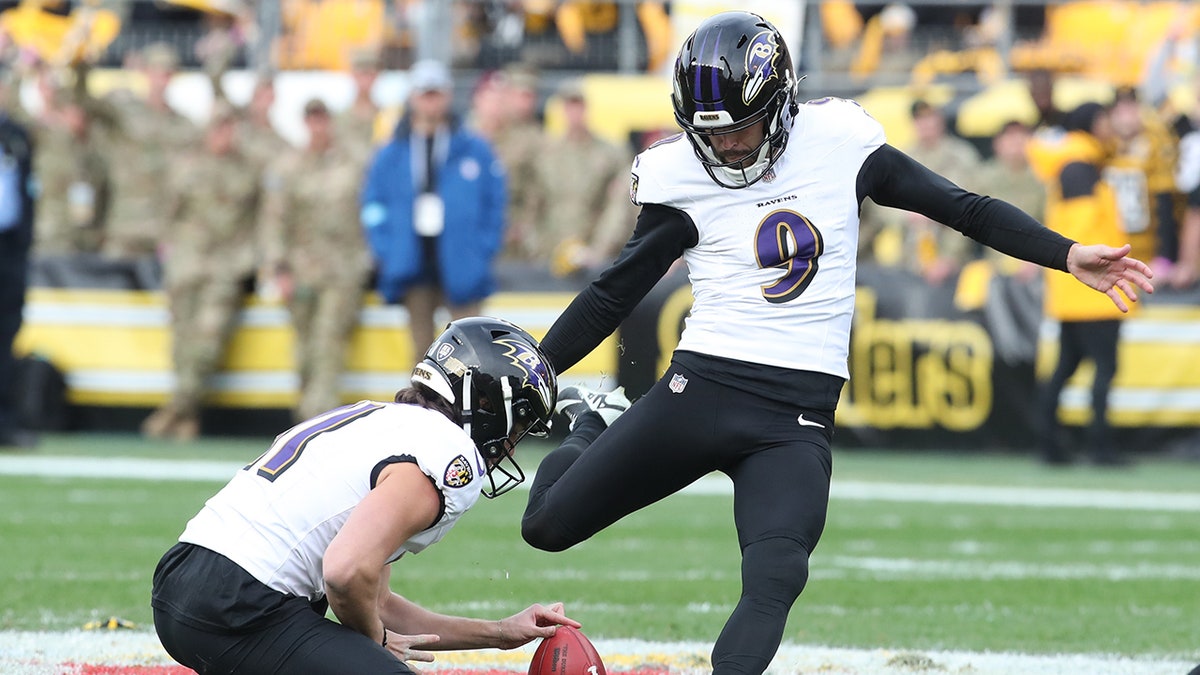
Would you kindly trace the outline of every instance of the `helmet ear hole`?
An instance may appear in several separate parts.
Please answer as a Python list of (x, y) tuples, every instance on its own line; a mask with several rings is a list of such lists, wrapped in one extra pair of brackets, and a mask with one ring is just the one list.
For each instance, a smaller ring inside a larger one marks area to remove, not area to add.
[(487, 460), (498, 460), (506, 454), (501, 442), (488, 442), (482, 449), (482, 453)]

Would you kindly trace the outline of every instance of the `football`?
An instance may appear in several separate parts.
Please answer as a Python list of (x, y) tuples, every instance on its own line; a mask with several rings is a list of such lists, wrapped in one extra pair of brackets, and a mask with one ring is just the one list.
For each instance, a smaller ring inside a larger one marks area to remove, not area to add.
[(554, 636), (542, 640), (535, 652), (528, 671), (529, 675), (607, 675), (604, 665), (594, 646), (586, 636), (576, 629), (566, 626), (559, 626)]

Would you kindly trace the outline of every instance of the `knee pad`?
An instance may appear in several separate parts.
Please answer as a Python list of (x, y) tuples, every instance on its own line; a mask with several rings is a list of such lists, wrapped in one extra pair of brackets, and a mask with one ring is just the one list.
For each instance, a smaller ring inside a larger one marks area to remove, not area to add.
[(577, 542), (557, 519), (552, 518), (543, 507), (532, 513), (527, 513), (522, 520), (522, 538), (532, 547), (549, 552), (558, 552), (568, 549)]
[(746, 546), (742, 554), (742, 573), (743, 595), (755, 595), (763, 601), (781, 603), (789, 607), (805, 588), (809, 572), (809, 551), (800, 541), (790, 537), (780, 536), (754, 542)]

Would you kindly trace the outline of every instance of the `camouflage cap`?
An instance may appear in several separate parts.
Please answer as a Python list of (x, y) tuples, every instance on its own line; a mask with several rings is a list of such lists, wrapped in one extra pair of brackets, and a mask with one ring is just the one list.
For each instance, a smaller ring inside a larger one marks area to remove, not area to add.
[(273, 67), (267, 65), (256, 69), (254, 83), (253, 92), (255, 93), (265, 89), (274, 89), (277, 72)]
[(329, 112), (328, 108), (322, 99), (318, 98), (313, 98), (306, 103), (303, 108), (303, 113), (305, 117), (317, 115), (329, 116)]
[(163, 42), (155, 42), (145, 47), (141, 52), (141, 57), (145, 67), (166, 70), (174, 70), (178, 68), (179, 62), (179, 56), (177, 50), (170, 44)]
[(514, 88), (531, 90), (536, 91), (538, 87), (538, 83), (539, 77), (537, 71), (530, 65), (517, 63), (508, 65), (502, 72), (505, 83)]
[(563, 100), (585, 101), (584, 89), (582, 80), (578, 78), (569, 78), (561, 82), (557, 88), (556, 93), (559, 98)]
[(54, 96), (56, 103), (62, 107), (77, 107), (88, 113), (92, 113), (92, 100), (90, 96), (74, 87), (60, 87), (56, 89)]
[(211, 111), (208, 126), (215, 127), (225, 123), (237, 121), (239, 114), (238, 109), (231, 104), (225, 101), (220, 101), (215, 103)]
[(378, 50), (369, 48), (353, 49), (349, 55), (349, 61), (350, 67), (354, 70), (373, 70), (381, 67), (381, 59)]
[(910, 107), (910, 113), (912, 118), (915, 119), (924, 115), (932, 113), (940, 114), (941, 110), (924, 99), (915, 99)]

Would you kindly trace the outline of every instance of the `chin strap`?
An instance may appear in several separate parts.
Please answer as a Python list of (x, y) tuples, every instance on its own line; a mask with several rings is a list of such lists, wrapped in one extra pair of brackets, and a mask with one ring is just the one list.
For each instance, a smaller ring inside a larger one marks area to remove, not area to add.
[(504, 434), (505, 439), (511, 433), (513, 426), (513, 398), (510, 378), (506, 376), (501, 378), (501, 388), (504, 401), (504, 410), (506, 426)]
[(473, 438), (471, 429), (472, 421), (472, 412), (471, 391), (472, 371), (468, 369), (462, 379), (461, 401), (462, 427), (469, 437)]

